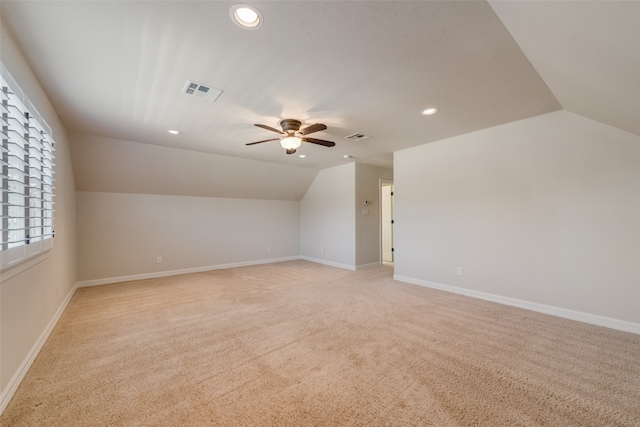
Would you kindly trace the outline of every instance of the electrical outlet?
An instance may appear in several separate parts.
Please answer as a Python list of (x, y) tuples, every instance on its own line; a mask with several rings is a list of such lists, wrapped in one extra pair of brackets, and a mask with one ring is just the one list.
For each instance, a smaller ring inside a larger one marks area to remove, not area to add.
[(162, 258), (161, 256), (157, 256), (156, 259), (156, 263), (160, 264), (161, 262), (162, 264)]
[(267, 247), (267, 252), (271, 252), (271, 247)]
[(321, 253), (324, 253), (325, 251), (324, 247), (321, 247), (320, 250)]
[(456, 272), (456, 273), (458, 276), (462, 276), (463, 275), (463, 271), (462, 267), (457, 267)]

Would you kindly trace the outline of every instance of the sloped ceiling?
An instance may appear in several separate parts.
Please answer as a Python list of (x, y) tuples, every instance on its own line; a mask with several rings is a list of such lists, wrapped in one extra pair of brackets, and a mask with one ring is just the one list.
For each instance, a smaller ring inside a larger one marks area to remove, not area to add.
[(301, 200), (318, 173), (312, 169), (187, 150), (89, 135), (73, 135), (74, 140), (82, 142), (75, 144), (72, 154), (78, 191), (85, 191), (213, 197), (280, 200)]
[[(394, 151), (564, 108), (638, 134), (630, 109), (638, 99), (638, 64), (636, 4), (613, 6), (605, 13), (575, 1), (570, 7), (563, 2), (483, 2), (348, 1), (250, 2), (262, 12), (264, 23), (254, 31), (240, 28), (231, 21), (229, 11), (234, 1), (1, 1), (0, 14), (72, 136), (72, 151), (78, 188), (90, 191), (124, 191), (127, 184), (116, 185), (102, 167), (106, 157), (93, 155), (94, 150), (123, 150), (127, 143), (145, 145), (175, 149), (173, 160), (187, 182), (202, 179), (190, 165), (190, 151), (245, 159), (242, 167), (226, 169), (228, 180), (236, 182), (238, 193), (252, 197), (295, 199), (304, 187), (299, 168), (315, 171), (354, 160), (390, 168)], [(252, 124), (261, 123), (276, 127), (282, 118), (298, 118), (306, 124), (322, 122), (330, 128), (313, 136), (337, 142), (335, 149), (304, 144), (296, 155), (286, 155), (277, 141), (248, 147), (243, 144), (277, 136)], [(283, 197), (275, 187), (249, 191), (255, 183), (245, 177), (254, 160), (259, 171), (265, 162), (289, 166), (289, 183), (302, 183)], [(222, 95), (213, 103), (179, 93), (188, 79), (223, 89)], [(133, 177), (144, 181), (158, 165), (141, 154)], [(441, 112), (428, 118), (420, 114), (422, 109), (437, 105)], [(349, 141), (343, 137), (358, 132), (371, 137), (362, 141)], [(600, 111), (600, 98), (608, 98), (607, 111)], [(170, 127), (183, 132), (177, 137), (165, 133)], [(599, 65), (602, 51), (607, 66)]]
[(559, 2), (533, 1), (518, 2), (490, 1), (491, 6), (560, 103), (564, 109), (597, 121), (640, 135), (640, 1), (563, 1)]

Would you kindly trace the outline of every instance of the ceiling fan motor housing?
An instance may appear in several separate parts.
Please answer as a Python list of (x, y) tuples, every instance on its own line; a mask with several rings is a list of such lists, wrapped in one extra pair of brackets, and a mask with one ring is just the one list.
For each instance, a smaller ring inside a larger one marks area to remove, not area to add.
[(301, 121), (294, 119), (285, 119), (280, 122), (280, 126), (282, 127), (283, 131), (289, 133), (290, 130), (292, 134), (293, 133), (299, 130), (301, 125)]

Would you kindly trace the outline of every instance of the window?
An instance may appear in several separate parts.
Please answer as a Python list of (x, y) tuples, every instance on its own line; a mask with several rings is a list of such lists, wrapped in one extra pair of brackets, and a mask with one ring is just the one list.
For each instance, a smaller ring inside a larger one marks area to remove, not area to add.
[(54, 204), (53, 200), (54, 180), (54, 144), (49, 126), (41, 117), (4, 67), (0, 63), (0, 166), (1, 170), (0, 199), (2, 214), (0, 222), (0, 269), (27, 259), (51, 248), (53, 244), (54, 228)]

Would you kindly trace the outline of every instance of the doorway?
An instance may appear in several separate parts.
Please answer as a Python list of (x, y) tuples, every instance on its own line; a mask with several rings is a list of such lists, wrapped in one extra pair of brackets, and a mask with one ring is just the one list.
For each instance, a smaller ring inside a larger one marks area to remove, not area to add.
[(382, 264), (387, 265), (393, 265), (394, 261), (393, 228), (394, 224), (393, 215), (393, 181), (385, 180), (380, 180), (380, 184), (381, 228), (381, 254)]

